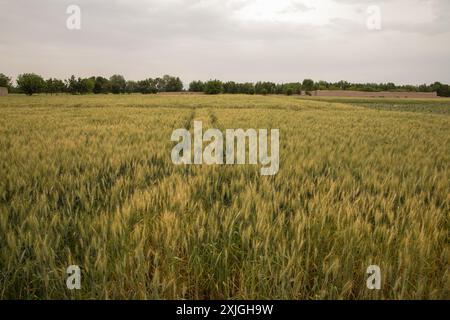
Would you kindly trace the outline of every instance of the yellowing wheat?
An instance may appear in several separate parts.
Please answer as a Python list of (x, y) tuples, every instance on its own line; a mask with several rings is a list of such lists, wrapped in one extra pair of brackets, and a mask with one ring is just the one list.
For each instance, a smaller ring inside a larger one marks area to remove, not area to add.
[[(429, 112), (382, 110), (334, 101), (311, 101), (292, 97), (210, 96), (11, 96), (0, 99), (0, 298), (53, 299), (101, 298), (174, 299), (184, 298), (203, 299), (331, 299), (449, 299), (449, 250), (448, 241), (450, 202), (450, 118), (443, 105), (450, 100), (439, 100), (439, 113), (433, 113), (431, 101), (427, 107)], [(280, 128), (280, 170), (275, 177), (263, 177), (256, 166), (174, 166), (171, 161), (171, 132), (177, 128), (190, 128), (194, 120), (202, 120), (205, 128)], [(74, 264), (82, 267), (82, 289), (70, 292), (65, 285), (66, 267)], [(366, 268), (374, 263), (382, 269), (382, 291), (369, 291), (366, 286)]]

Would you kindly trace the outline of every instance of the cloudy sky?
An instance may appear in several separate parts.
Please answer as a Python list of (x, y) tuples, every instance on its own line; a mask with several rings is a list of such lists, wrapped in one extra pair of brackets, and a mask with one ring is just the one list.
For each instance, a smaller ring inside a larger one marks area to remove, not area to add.
[[(252, 81), (263, 80), (279, 82), (297, 81), (306, 78), (318, 80), (337, 81), (343, 79), (356, 82), (389, 82), (418, 84), (438, 81), (450, 83), (450, 0), (184, 0), (0, 0), (0, 72), (12, 76), (26, 72), (35, 72), (47, 77), (67, 78), (72, 74), (79, 76), (123, 74), (127, 79), (140, 79), (168, 74), (179, 75), (185, 83), (195, 79), (207, 80), (214, 77), (223, 80)], [(66, 25), (69, 15), (66, 11), (69, 5), (77, 5), (81, 10), (81, 30), (69, 30)], [(371, 6), (381, 9), (381, 30), (370, 30), (366, 23), (376, 21), (376, 12)]]

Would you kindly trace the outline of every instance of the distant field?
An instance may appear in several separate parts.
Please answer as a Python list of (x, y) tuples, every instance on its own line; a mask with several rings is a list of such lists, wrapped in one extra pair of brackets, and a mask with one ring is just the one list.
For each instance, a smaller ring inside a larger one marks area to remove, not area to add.
[(304, 99), (312, 99), (315, 101), (320, 101), (342, 103), (359, 106), (380, 110), (395, 111), (402, 111), (413, 112), (430, 113), (450, 115), (450, 98), (422, 99), (394, 99), (372, 98), (346, 98), (324, 97), (308, 97)]
[[(450, 100), (408, 100), (304, 98), (300, 97), (224, 95), (37, 96), (29, 97), (11, 95), (0, 100), (0, 299), (59, 299), (103, 298), (110, 299), (268, 299), (450, 299), (449, 291), (450, 135)], [(174, 143), (169, 140), (173, 129), (191, 126), (193, 120), (202, 120), (205, 128), (280, 128), (280, 171), (275, 177), (262, 177), (256, 166), (173, 166), (170, 156)], [(73, 264), (81, 266), (83, 274), (81, 291), (68, 291), (65, 285), (66, 268)], [(369, 291), (366, 286), (366, 268), (374, 263), (382, 269), (382, 291)]]

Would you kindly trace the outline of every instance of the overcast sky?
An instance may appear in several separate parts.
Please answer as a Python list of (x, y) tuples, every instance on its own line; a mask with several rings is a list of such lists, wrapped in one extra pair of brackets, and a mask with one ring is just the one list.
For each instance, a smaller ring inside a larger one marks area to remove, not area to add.
[[(79, 76), (123, 74), (126, 78), (136, 80), (168, 74), (180, 76), (185, 83), (195, 79), (207, 80), (214, 77), (223, 80), (252, 81), (264, 80), (279, 82), (298, 81), (308, 77), (317, 80), (337, 81), (343, 79), (355, 82), (389, 82), (418, 84), (438, 81), (450, 83), (450, 0), (191, 0), (0, 0), (0, 72), (12, 76), (26, 72), (35, 72), (47, 77), (67, 78), (72, 74)], [(69, 5), (78, 5), (81, 10), (81, 30), (70, 30), (65, 26), (69, 15), (65, 12)], [(368, 30), (367, 20), (373, 16), (366, 11), (373, 5), (381, 9), (381, 30)]]

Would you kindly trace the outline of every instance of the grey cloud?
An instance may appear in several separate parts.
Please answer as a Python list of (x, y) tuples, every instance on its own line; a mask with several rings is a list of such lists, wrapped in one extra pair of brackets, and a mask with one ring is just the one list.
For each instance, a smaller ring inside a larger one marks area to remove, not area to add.
[[(403, 0), (358, 1), (354, 0), (333, 0), (355, 14), (350, 18), (334, 17), (325, 25), (320, 27), (299, 21), (240, 21), (235, 13), (258, 0), (143, 0), (137, 1), (111, 0), (0, 0), (0, 54), (3, 58), (0, 64), (0, 71), (14, 76), (22, 72), (38, 72), (46, 76), (69, 77), (72, 73), (82, 76), (97, 74), (109, 75), (118, 72), (135, 79), (169, 73), (179, 75), (186, 82), (197, 78), (205, 80), (213, 77), (243, 81), (257, 80), (294, 81), (309, 77), (316, 79), (333, 80), (347, 79), (351, 81), (386, 81), (418, 83), (436, 81), (450, 82), (450, 46), (449, 23), (450, 2), (446, 0), (423, 0), (424, 5), (432, 5), (433, 17), (432, 22), (406, 23), (408, 11), (390, 12), (381, 32), (369, 32), (365, 26), (366, 9), (369, 4), (391, 5)], [(82, 10), (82, 31), (70, 31), (65, 28), (66, 9), (69, 4), (78, 4)], [(309, 1), (292, 0), (281, 13), (320, 14)]]

